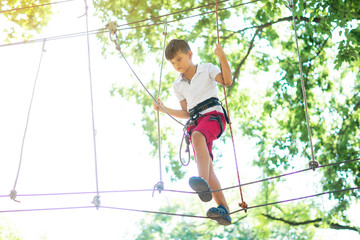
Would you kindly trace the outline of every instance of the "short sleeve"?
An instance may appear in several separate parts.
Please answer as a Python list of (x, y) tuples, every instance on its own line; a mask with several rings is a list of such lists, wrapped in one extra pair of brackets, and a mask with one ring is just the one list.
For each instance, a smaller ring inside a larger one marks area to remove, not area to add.
[(179, 90), (179, 83), (178, 79), (174, 82), (173, 87), (173, 88), (175, 95), (178, 99), (180, 101), (184, 100), (185, 98), (181, 92)]
[(218, 67), (211, 63), (208, 63), (208, 70), (210, 79), (214, 80), (215, 81), (216, 76), (220, 73), (221, 73), (220, 69)]

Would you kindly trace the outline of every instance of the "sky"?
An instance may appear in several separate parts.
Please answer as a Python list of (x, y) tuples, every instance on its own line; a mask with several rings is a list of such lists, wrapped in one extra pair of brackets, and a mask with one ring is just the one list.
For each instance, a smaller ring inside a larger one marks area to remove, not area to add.
[[(39, 72), (24, 146), (21, 169), (16, 189), (19, 194), (81, 192), (96, 192), (95, 168), (88, 60), (86, 36), (46, 42)], [(94, 35), (90, 35), (91, 73), (93, 84), (94, 117), (96, 132), (96, 147), (98, 167), (98, 182), (100, 191), (136, 189), (151, 189), (159, 180), (159, 170), (158, 159), (148, 156), (151, 149), (141, 127), (141, 112), (138, 106), (119, 97), (110, 95), (110, 90), (113, 84), (130, 87), (136, 80), (123, 60), (116, 54), (104, 58), (101, 54), (101, 47)], [(13, 187), (19, 162), (21, 145), (34, 81), (38, 70), (43, 42), (38, 42), (0, 48), (0, 195), (8, 195)], [(135, 233), (139, 232), (136, 222), (145, 216), (141, 213), (101, 209), (83, 209), (2, 213), (0, 217), (0, 225), (7, 225), (25, 240), (40, 239), (128, 239)], [(96, 194), (84, 194), (80, 195), (27, 197), (17, 197), (20, 203), (12, 201), (7, 197), (0, 197), (0, 211), (11, 210), (93, 206), (91, 202)], [(50, 23), (37, 38), (47, 37), (85, 31), (84, 5), (84, 1), (76, 1), (54, 6), (55, 14)], [(100, 194), (101, 206), (154, 210), (173, 198), (166, 193), (156, 194), (153, 198), (151, 192), (133, 193)], [(242, 138), (235, 147), (243, 160), (240, 164), (241, 170), (250, 168), (255, 151), (249, 147), (251, 142)], [(218, 172), (224, 186), (231, 186), (237, 181), (232, 160)], [(149, 72), (156, 75), (160, 73), (160, 66), (148, 64), (142, 67), (136, 66), (136, 71), (145, 82)], [(175, 183), (170, 182), (166, 175), (164, 187), (171, 189), (190, 190), (186, 178)], [(91, 15), (94, 8), (89, 8), (90, 30), (102, 28), (101, 22)], [(187, 176), (196, 175), (196, 166), (192, 163), (186, 168)], [(330, 231), (319, 234), (329, 239), (336, 239), (339, 233)], [(224, 159), (231, 159), (232, 150), (228, 143), (224, 148)], [(254, 173), (243, 177), (244, 182), (261, 178)], [(174, 138), (181, 140), (181, 128), (174, 124), (176, 131)], [(303, 192), (298, 192), (297, 196), (307, 194), (306, 188), (299, 189)], [(290, 182), (298, 183), (298, 178), (289, 178)], [(165, 68), (165, 73), (171, 69), (168, 63)], [(359, 239), (355, 235), (351, 235), (351, 239)], [(284, 198), (289, 197), (284, 190)], [(170, 103), (177, 102), (170, 98)], [(255, 173), (257, 170), (245, 171)], [(231, 203), (233, 208), (237, 203)]]

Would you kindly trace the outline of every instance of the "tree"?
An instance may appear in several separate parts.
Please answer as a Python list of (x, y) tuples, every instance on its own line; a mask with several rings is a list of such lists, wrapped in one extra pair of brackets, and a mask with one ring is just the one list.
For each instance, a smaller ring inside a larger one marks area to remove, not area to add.
[(21, 236), (20, 238), (17, 233), (14, 233), (14, 230), (11, 229), (6, 222), (1, 219), (0, 220), (0, 224), (1, 222), (0, 229), (0, 240), (21, 240)]
[[(233, 1), (223, 1), (219, 3), (219, 18), (220, 40), (226, 51), (233, 70), (234, 84), (226, 89), (230, 101), (229, 106), (236, 133), (250, 137), (257, 142), (258, 156), (254, 161), (255, 165), (261, 168), (265, 176), (271, 176), (282, 173), (301, 162), (311, 161), (310, 147), (305, 116), (297, 51), (292, 23), (291, 3), (283, 0), (263, 1), (253, 1), (246, 5)], [(360, 56), (360, 2), (355, 0), (327, 0), (323, 1), (309, 0), (297, 0), (293, 5), (295, 14), (301, 61), (310, 118), (310, 127), (313, 137), (315, 158), (321, 165), (359, 158), (360, 146), (359, 133), (360, 117), (360, 80), (359, 76)], [(150, 0), (143, 2), (137, 0), (108, 2), (94, 0), (94, 4), (100, 18), (106, 22), (115, 19), (120, 23), (129, 23), (127, 31), (121, 26), (119, 33), (122, 46), (126, 46), (126, 54), (133, 56), (135, 63), (144, 64), (145, 55), (156, 54), (161, 57), (162, 43), (162, 24), (165, 20), (171, 24), (171, 38), (186, 38), (193, 46), (199, 46), (198, 51), (201, 60), (218, 64), (212, 50), (217, 40), (214, 1), (172, 1)], [(337, 190), (353, 187), (360, 187), (359, 161), (318, 169), (322, 174), (321, 184), (324, 191)], [(132, 99), (142, 106), (144, 124), (143, 128), (154, 148), (154, 154), (157, 148), (155, 114), (152, 108), (152, 100), (135, 86), (131, 89), (114, 86), (113, 93), (118, 93), (128, 99)], [(328, 215), (332, 224), (348, 224), (346, 211), (359, 195), (358, 191), (346, 191), (329, 194), (336, 203)], [(180, 178), (184, 175), (175, 156), (175, 144), (168, 139), (170, 129), (164, 127), (162, 134), (164, 145), (169, 146), (167, 150), (174, 178)], [(166, 100), (170, 92), (171, 82), (174, 76), (168, 74), (160, 92), (161, 99)], [(153, 79), (147, 86), (156, 90), (157, 80)], [(258, 83), (256, 88), (244, 87), (249, 81)], [(104, 46), (109, 49), (107, 37), (102, 35), (99, 39), (104, 40)], [(279, 217), (271, 214), (264, 217), (277, 221)], [(191, 22), (186, 20), (191, 17)]]
[(4, 37), (1, 38), (1, 41), (9, 42), (12, 39), (18, 39), (27, 40), (31, 38), (34, 33), (39, 33), (43, 27), (45, 27), (48, 23), (52, 14), (51, 5), (50, 0), (20, 1), (22, 0), (11, 0), (7, 1), (0, 1), (0, 16), (1, 22), (7, 21), (7, 24), (2, 24), (0, 27), (0, 32), (4, 33)]

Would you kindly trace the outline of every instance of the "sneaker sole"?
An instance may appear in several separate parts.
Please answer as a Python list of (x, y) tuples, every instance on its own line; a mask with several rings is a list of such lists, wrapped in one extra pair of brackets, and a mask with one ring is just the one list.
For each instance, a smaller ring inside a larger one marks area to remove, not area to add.
[(197, 192), (200, 199), (204, 202), (208, 202), (212, 200), (212, 195), (210, 191), (210, 188), (206, 181), (202, 178), (198, 177), (193, 177), (189, 179), (189, 184), (192, 189)]

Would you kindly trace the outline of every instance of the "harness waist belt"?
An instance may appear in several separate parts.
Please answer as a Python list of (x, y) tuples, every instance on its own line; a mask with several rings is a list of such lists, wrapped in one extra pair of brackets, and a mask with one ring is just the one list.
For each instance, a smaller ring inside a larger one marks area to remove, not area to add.
[(222, 105), (219, 99), (215, 97), (212, 97), (200, 103), (193, 108), (189, 110), (190, 118), (191, 120), (195, 120), (199, 115), (200, 112), (212, 107), (219, 105), (222, 107), (224, 115), (225, 115), (226, 122), (229, 124), (229, 120), (226, 111)]

